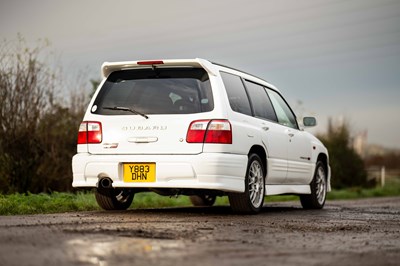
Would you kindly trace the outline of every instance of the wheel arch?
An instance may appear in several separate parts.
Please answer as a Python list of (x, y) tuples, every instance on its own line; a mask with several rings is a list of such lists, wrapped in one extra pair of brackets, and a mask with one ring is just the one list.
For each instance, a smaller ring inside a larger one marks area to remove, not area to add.
[(262, 146), (258, 145), (253, 145), (249, 151), (248, 156), (248, 157), (252, 154), (257, 154), (260, 158), (262, 160), (262, 164), (265, 177), (267, 176), (267, 155), (265, 150)]
[(328, 164), (328, 158), (326, 154), (322, 153), (320, 153), (317, 158), (317, 162), (320, 161), (322, 162), (324, 166), (327, 173), (327, 177), (329, 173), (328, 174), (329, 169)]
[(317, 162), (320, 161), (323, 163), (326, 172), (327, 184), (327, 191), (330, 192), (331, 190), (331, 169), (329, 165), (329, 160), (328, 155), (324, 153), (320, 153), (317, 158)]

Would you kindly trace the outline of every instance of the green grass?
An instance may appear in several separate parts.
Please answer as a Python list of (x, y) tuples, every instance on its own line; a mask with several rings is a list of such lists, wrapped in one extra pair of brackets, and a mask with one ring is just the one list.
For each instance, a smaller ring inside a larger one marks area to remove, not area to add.
[[(54, 192), (50, 194), (22, 194), (0, 195), (0, 215), (38, 214), (45, 213), (58, 213), (76, 211), (87, 211), (100, 210), (97, 204), (93, 192), (63, 193)], [(379, 187), (367, 189), (363, 188), (351, 188), (340, 190), (334, 190), (328, 194), (328, 200), (353, 199), (371, 197), (394, 196), (400, 196), (400, 180), (396, 179), (389, 183), (383, 188)], [(161, 196), (154, 193), (138, 193), (135, 197), (131, 208), (135, 209), (140, 208), (153, 208), (183, 206), (191, 206), (189, 198), (185, 196), (173, 197)], [(297, 196), (285, 196), (268, 196), (266, 199), (266, 205), (268, 202), (289, 201), (298, 200)], [(215, 205), (228, 205), (229, 202), (227, 197), (218, 197)]]
[(0, 195), (0, 215), (34, 214), (45, 213), (55, 213), (73, 211), (81, 211), (98, 210), (99, 208), (92, 193), (79, 193), (75, 194), (69, 193), (61, 193), (56, 192), (49, 194), (22, 194)]

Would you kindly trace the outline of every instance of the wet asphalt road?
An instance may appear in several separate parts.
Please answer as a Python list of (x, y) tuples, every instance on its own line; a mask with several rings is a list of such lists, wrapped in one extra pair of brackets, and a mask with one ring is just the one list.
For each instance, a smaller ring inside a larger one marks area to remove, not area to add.
[(234, 215), (228, 207), (199, 208), (195, 207), (120, 211), (116, 212), (90, 212), (21, 216), (0, 216), (0, 265), (147, 265), (293, 265), (375, 265), (400, 265), (400, 197), (345, 201), (329, 201), (324, 210), (312, 211), (303, 210), (298, 202), (272, 203), (266, 202), (262, 213), (258, 215)]

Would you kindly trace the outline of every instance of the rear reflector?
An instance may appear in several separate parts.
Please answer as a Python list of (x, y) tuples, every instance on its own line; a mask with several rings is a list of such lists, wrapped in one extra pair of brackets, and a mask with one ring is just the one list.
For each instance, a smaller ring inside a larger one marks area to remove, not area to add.
[(159, 64), (163, 64), (165, 63), (161, 60), (154, 60), (152, 61), (138, 61), (137, 64), (140, 65), (154, 65)]
[(196, 120), (191, 123), (188, 130), (187, 135), (186, 141), (189, 143), (211, 143), (228, 144), (232, 144), (232, 134), (231, 125), (228, 120)]
[(101, 143), (102, 141), (102, 130), (101, 123), (99, 122), (85, 121), (80, 124), (78, 135), (78, 139), (77, 144), (90, 144)]

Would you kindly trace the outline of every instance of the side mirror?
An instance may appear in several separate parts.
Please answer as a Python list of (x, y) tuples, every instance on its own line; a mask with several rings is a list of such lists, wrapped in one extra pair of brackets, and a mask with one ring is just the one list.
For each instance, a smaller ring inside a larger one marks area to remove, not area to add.
[(303, 120), (303, 125), (306, 127), (313, 127), (317, 125), (317, 122), (315, 117), (304, 117)]

